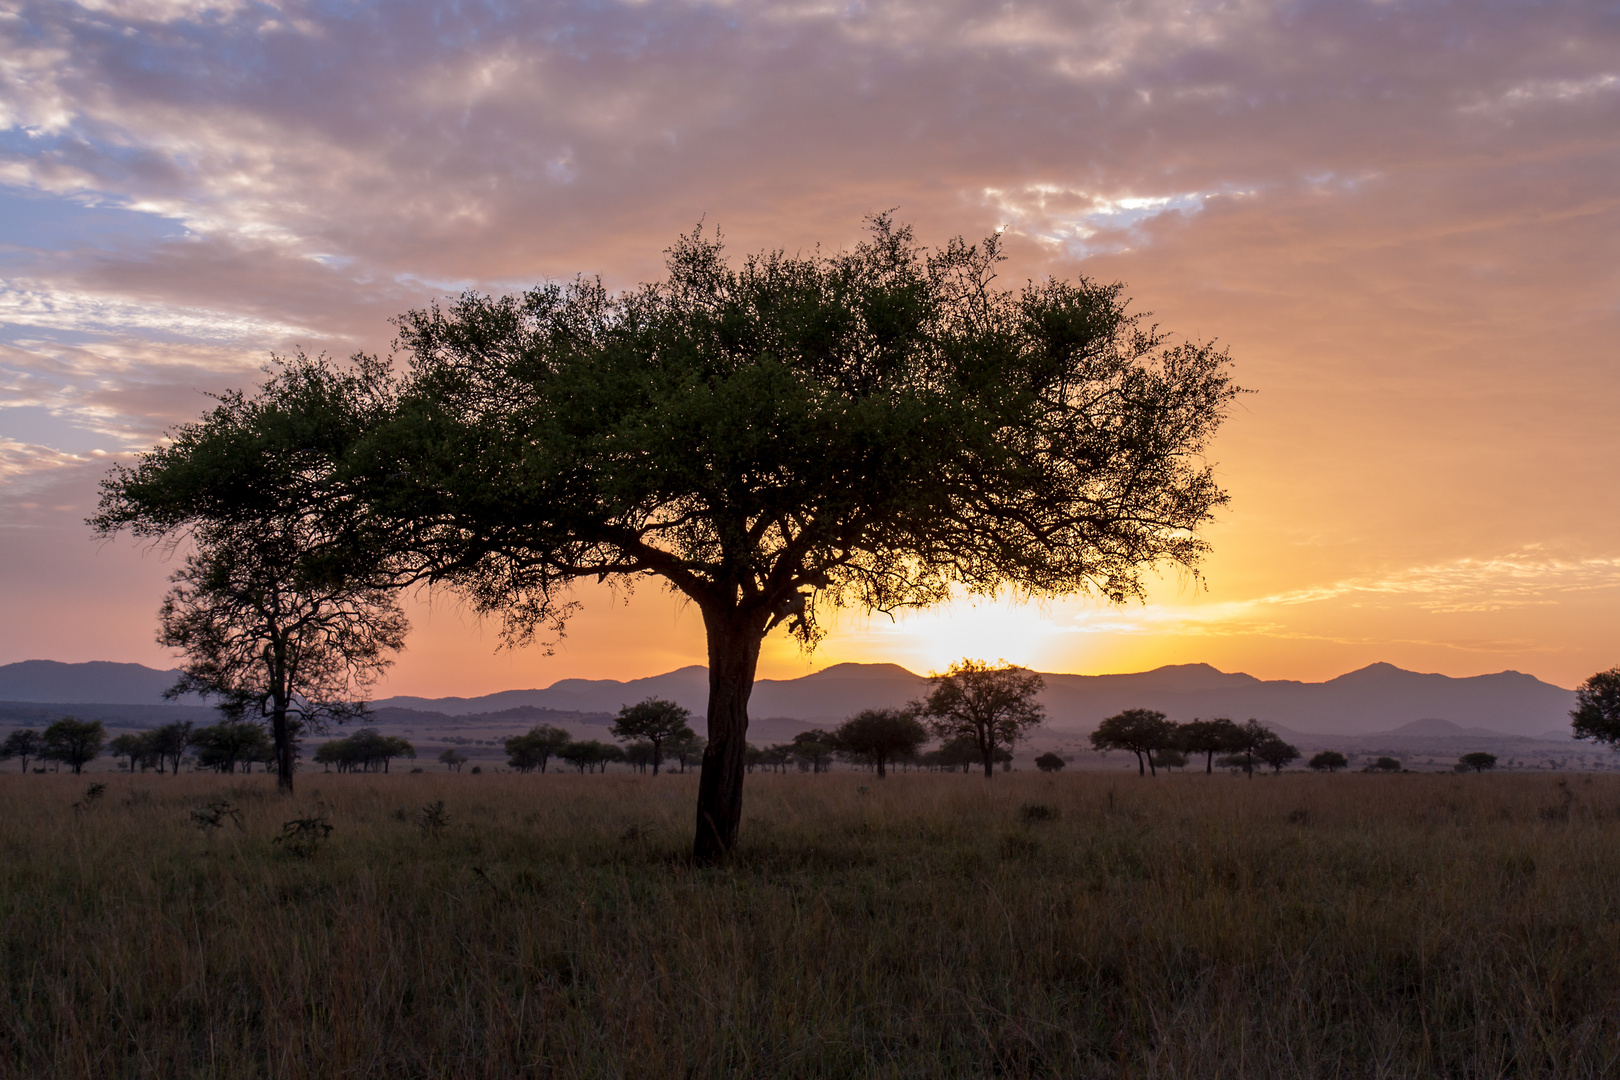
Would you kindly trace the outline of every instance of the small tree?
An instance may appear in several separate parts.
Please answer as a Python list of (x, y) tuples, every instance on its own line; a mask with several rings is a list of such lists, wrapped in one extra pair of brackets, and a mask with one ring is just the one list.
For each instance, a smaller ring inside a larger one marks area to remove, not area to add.
[(1127, 710), (1103, 720), (1089, 738), (1093, 747), (1099, 750), (1121, 749), (1137, 755), (1140, 776), (1148, 775), (1149, 769), (1156, 775), (1151, 755), (1156, 751), (1172, 746), (1176, 737), (1175, 725), (1168, 721), (1164, 713), (1154, 710), (1137, 708)]
[(1254, 749), (1254, 757), (1272, 767), (1275, 773), (1280, 773), (1284, 767), (1301, 756), (1297, 748), (1273, 734), (1270, 738), (1263, 740)]
[(639, 773), (645, 773), (653, 765), (655, 756), (653, 744), (646, 740), (638, 740), (628, 743), (623, 747), (625, 763), (635, 771)]
[(1176, 747), (1188, 754), (1204, 753), (1206, 757), (1206, 774), (1212, 774), (1214, 755), (1228, 753), (1233, 750), (1239, 737), (1237, 725), (1227, 718), (1204, 720), (1196, 719), (1176, 727)]
[(565, 730), (549, 723), (534, 726), (527, 734), (511, 737), (505, 740), (503, 746), (509, 758), (508, 765), (521, 772), (539, 771), (545, 773), (551, 757), (560, 755), (562, 749), (572, 743), (572, 736)]
[(1387, 756), (1378, 756), (1375, 761), (1368, 766), (1368, 771), (1393, 773), (1401, 770), (1401, 762), (1397, 759)]
[(1062, 757), (1056, 753), (1049, 751), (1037, 757), (1034, 763), (1038, 769), (1044, 773), (1055, 773), (1065, 768), (1066, 763)]
[(199, 768), (211, 768), (223, 773), (235, 773), (238, 763), (250, 768), (251, 762), (272, 756), (270, 743), (262, 724), (250, 721), (236, 721), (226, 717), (213, 725), (191, 732), (191, 742)]
[(462, 766), (470, 759), (457, 748), (451, 747), (442, 751), (437, 759), (446, 766), (447, 770), (460, 772)]
[(138, 762), (148, 757), (150, 752), (148, 741), (144, 733), (124, 733), (113, 738), (108, 745), (108, 751), (115, 757), (123, 757), (127, 759), (127, 766), (132, 775), (136, 770)]
[(812, 729), (795, 735), (790, 743), (793, 755), (804, 764), (800, 768), (807, 767), (816, 774), (829, 770), (833, 756), (839, 750), (836, 735), (821, 729)]
[(1337, 751), (1327, 750), (1318, 753), (1311, 758), (1307, 764), (1310, 769), (1317, 771), (1325, 771), (1332, 773), (1348, 766), (1349, 762), (1345, 755)]
[(1591, 740), (1620, 749), (1620, 666), (1591, 676), (1576, 689), (1576, 706), (1570, 713), (1574, 735), (1578, 739)]
[(188, 721), (175, 721), (148, 732), (152, 753), (157, 757), (159, 774), (163, 773), (165, 761), (172, 763), (173, 774), (178, 775), (181, 762), (191, 744), (192, 724)]
[(16, 757), (20, 759), (22, 773), (27, 773), (29, 760), (42, 752), (43, 744), (40, 734), (32, 729), (13, 729), (0, 747), (0, 760)]
[(102, 721), (81, 721), (73, 717), (64, 717), (48, 726), (43, 735), (40, 757), (69, 766), (74, 774), (81, 774), (83, 766), (99, 756), (105, 741), (105, 729)]
[(1478, 773), (1482, 773), (1495, 768), (1498, 760), (1496, 755), (1484, 752), (1472, 752), (1462, 755), (1459, 759), (1459, 764)]
[(911, 712), (897, 709), (867, 709), (844, 721), (833, 734), (834, 743), (839, 752), (855, 760), (874, 764), (878, 779), (885, 779), (887, 764), (915, 752), (928, 738), (928, 732)]
[[(1231, 746), (1232, 756), (1241, 760), (1246, 775), (1251, 779), (1253, 775), (1253, 765), (1261, 748), (1271, 742), (1278, 741), (1278, 736), (1266, 726), (1255, 719), (1251, 718), (1243, 724), (1234, 726)], [(1289, 760), (1299, 755), (1296, 750)]]
[(1150, 756), (1150, 763), (1160, 768), (1172, 769), (1177, 768), (1184, 769), (1187, 763), (1187, 757), (1182, 751), (1172, 746), (1154, 751)]
[(913, 704), (913, 709), (927, 720), (934, 734), (944, 740), (972, 738), (987, 778), (992, 777), (998, 749), (1009, 750), (1028, 729), (1044, 721), (1044, 707), (1035, 699), (1044, 688), (1044, 681), (1039, 674), (1003, 661), (993, 666), (986, 662), (966, 658), (950, 666), (946, 673), (929, 677), (934, 687), (922, 701)]
[(656, 776), (663, 758), (663, 747), (666, 742), (694, 737), (695, 733), (689, 725), (690, 711), (669, 700), (649, 697), (639, 704), (622, 707), (611, 729), (614, 737), (622, 741), (645, 740), (652, 745), (651, 771)]

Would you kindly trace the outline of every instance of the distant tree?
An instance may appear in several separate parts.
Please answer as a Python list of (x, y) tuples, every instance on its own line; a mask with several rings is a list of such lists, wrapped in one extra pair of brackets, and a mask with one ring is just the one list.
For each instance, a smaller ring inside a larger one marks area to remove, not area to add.
[(102, 721), (81, 721), (73, 717), (64, 717), (48, 726), (43, 733), (41, 758), (59, 762), (70, 767), (73, 774), (80, 774), (84, 765), (95, 759), (100, 753), (105, 741), (105, 729)]
[(992, 777), (999, 747), (1009, 751), (1028, 729), (1044, 721), (1044, 707), (1035, 699), (1045, 686), (1040, 674), (1002, 661), (996, 665), (966, 658), (951, 665), (944, 674), (930, 676), (932, 690), (912, 708), (927, 721), (934, 734), (943, 740), (972, 737), (986, 778)]
[(1187, 763), (1187, 757), (1182, 751), (1172, 746), (1154, 751), (1150, 756), (1150, 763), (1159, 768), (1171, 769), (1176, 768), (1184, 769)]
[(1337, 751), (1328, 750), (1317, 753), (1309, 760), (1308, 767), (1316, 771), (1327, 771), (1331, 773), (1348, 766), (1349, 762), (1345, 755)]
[(924, 755), (924, 760), (937, 767), (951, 772), (959, 768), (966, 772), (970, 772), (974, 765), (982, 765), (982, 758), (977, 740), (971, 735), (964, 734), (944, 741), (939, 748)]
[(159, 773), (163, 773), (165, 761), (171, 763), (173, 773), (178, 776), (180, 764), (191, 744), (192, 723), (188, 721), (175, 721), (148, 732), (152, 751), (157, 756)]
[(192, 732), (191, 743), (199, 768), (211, 768), (222, 773), (235, 773), (238, 764), (249, 765), (253, 761), (270, 755), (270, 742), (262, 724), (251, 721), (236, 721), (226, 717), (215, 724)]
[(625, 763), (635, 771), (644, 774), (653, 765), (655, 753), (653, 744), (647, 740), (636, 740), (623, 745)]
[(1496, 755), (1484, 752), (1473, 752), (1462, 755), (1459, 759), (1459, 764), (1480, 773), (1495, 768), (1498, 760)]
[(32, 729), (13, 729), (0, 747), (0, 761), (16, 757), (20, 759), (22, 773), (27, 773), (29, 760), (39, 755), (44, 747), (40, 734)]
[(667, 757), (674, 758), (683, 774), (690, 768), (698, 767), (705, 759), (708, 741), (704, 736), (694, 733), (667, 741), (665, 748)]
[(789, 744), (771, 744), (761, 750), (760, 764), (764, 767), (776, 772), (785, 773), (788, 765), (794, 760), (793, 747)]
[(1620, 666), (1591, 676), (1576, 688), (1576, 706), (1570, 713), (1574, 736), (1578, 739), (1592, 740), (1616, 748), (1620, 748)]
[(136, 770), (138, 763), (147, 758), (150, 753), (149, 741), (143, 733), (131, 733), (119, 734), (109, 742), (107, 749), (112, 756), (126, 758), (129, 771), (133, 774)]
[(837, 739), (833, 733), (820, 729), (812, 729), (796, 734), (791, 741), (792, 753), (801, 763), (801, 770), (806, 769), (818, 774), (830, 769), (833, 757), (838, 749)]
[(1280, 773), (1284, 767), (1301, 756), (1296, 747), (1273, 735), (1271, 738), (1263, 740), (1254, 748), (1254, 758), (1272, 767), (1276, 773)]
[(1067, 765), (1063, 758), (1054, 752), (1046, 752), (1035, 759), (1034, 763), (1039, 770), (1045, 773), (1051, 773), (1061, 771)]
[[(1252, 718), (1241, 725), (1235, 725), (1230, 748), (1234, 757), (1240, 760), (1247, 776), (1252, 779), (1254, 762), (1258, 757), (1261, 747), (1278, 740), (1278, 737), (1269, 727)], [(1289, 761), (1299, 756), (1296, 750)], [(1281, 753), (1281, 747), (1276, 752)]]
[(1204, 753), (1206, 757), (1206, 774), (1212, 774), (1214, 755), (1229, 753), (1234, 749), (1239, 738), (1238, 726), (1228, 718), (1217, 718), (1209, 720), (1197, 719), (1177, 726), (1175, 734), (1177, 748), (1188, 754)]
[(339, 772), (378, 771), (388, 772), (391, 759), (395, 757), (416, 758), (414, 745), (404, 738), (384, 735), (372, 728), (362, 728), (347, 737), (328, 741), (317, 750), (314, 759), (317, 764), (336, 765)]
[(764, 765), (766, 750), (749, 742), (747, 746), (745, 766), (748, 773), (752, 773), (755, 769)]
[(913, 754), (929, 737), (928, 731), (909, 710), (889, 709), (865, 709), (843, 722), (832, 734), (833, 744), (840, 753), (854, 760), (874, 764), (878, 779), (885, 779), (888, 764), (906, 755)]
[(438, 755), (438, 760), (445, 765), (448, 770), (459, 772), (464, 764), (469, 760), (468, 756), (455, 747), (448, 747)]
[(503, 746), (508, 756), (508, 766), (524, 773), (535, 771), (546, 772), (550, 758), (559, 754), (562, 748), (572, 742), (572, 736), (565, 730), (554, 725), (543, 724), (534, 726), (527, 734), (509, 737), (504, 741)]
[(559, 749), (556, 756), (574, 765), (582, 774), (594, 771), (605, 771), (607, 764), (612, 761), (623, 760), (624, 752), (620, 747), (595, 740), (571, 742)]
[(640, 703), (622, 707), (611, 729), (614, 737), (622, 741), (641, 739), (650, 743), (653, 751), (651, 763), (653, 775), (657, 776), (663, 757), (663, 746), (667, 741), (687, 739), (696, 736), (689, 725), (690, 711), (669, 700), (649, 697)]
[(1139, 776), (1147, 776), (1151, 769), (1156, 777), (1152, 756), (1154, 752), (1172, 747), (1176, 738), (1176, 729), (1163, 713), (1155, 710), (1134, 708), (1104, 719), (1090, 737), (1093, 747), (1099, 750), (1119, 749), (1134, 753), (1139, 761)]
[(1402, 766), (1400, 760), (1387, 756), (1378, 756), (1375, 761), (1368, 766), (1368, 771), (1383, 772), (1399, 772)]

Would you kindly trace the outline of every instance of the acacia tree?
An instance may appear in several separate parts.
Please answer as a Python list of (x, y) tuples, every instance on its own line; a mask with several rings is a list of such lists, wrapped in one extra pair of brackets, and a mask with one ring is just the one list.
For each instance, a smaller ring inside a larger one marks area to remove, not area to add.
[(178, 776), (181, 762), (191, 744), (192, 726), (191, 721), (173, 721), (147, 733), (151, 751), (156, 757), (160, 775), (164, 770), (165, 762), (172, 763), (172, 773)]
[(651, 763), (653, 775), (657, 776), (663, 757), (663, 746), (666, 741), (678, 742), (695, 736), (689, 725), (690, 711), (669, 700), (650, 697), (635, 705), (623, 706), (611, 728), (614, 737), (621, 740), (644, 740), (652, 745)]
[(176, 573), (160, 613), (159, 643), (185, 652), (181, 679), (165, 696), (192, 693), (216, 699), (227, 719), (266, 721), (274, 744), (279, 790), (291, 793), (299, 736), (366, 713), (359, 698), (389, 664), (408, 627), (392, 588), (411, 579), (367, 535), (366, 520), (333, 466), (338, 456), (376, 418), (385, 388), (375, 367), (340, 373), (322, 359), (299, 356), (282, 364), (254, 398), (232, 391), (199, 423), (184, 425), (130, 468), (120, 464), (104, 479), (98, 513), (87, 522), (104, 538), (126, 531), (171, 549), (189, 540), (195, 549)]
[(1137, 708), (1125, 710), (1100, 722), (1096, 730), (1091, 733), (1090, 740), (1095, 749), (1102, 750), (1118, 749), (1132, 752), (1137, 756), (1140, 776), (1148, 775), (1149, 770), (1156, 778), (1156, 769), (1153, 757), (1154, 752), (1173, 746), (1176, 740), (1176, 725), (1169, 721), (1164, 713), (1154, 710)]
[(508, 765), (520, 772), (526, 773), (537, 770), (545, 774), (550, 758), (560, 754), (561, 750), (572, 742), (572, 736), (565, 730), (550, 723), (533, 726), (528, 733), (507, 738), (503, 745), (509, 757)]
[(890, 762), (912, 755), (928, 738), (928, 731), (909, 711), (896, 709), (868, 709), (858, 713), (843, 722), (832, 734), (834, 743), (840, 752), (856, 760), (874, 763), (878, 779), (886, 779), (886, 767)]
[[(741, 816), (749, 699), (764, 636), (782, 626), (810, 647), (823, 635), (817, 613), (841, 604), (882, 611), (937, 603), (961, 592), (1039, 597), (1092, 592), (1119, 603), (1142, 594), (1141, 570), (1165, 562), (1195, 568), (1207, 548), (1196, 532), (1225, 499), (1202, 455), (1235, 392), (1226, 355), (1208, 344), (1173, 342), (1128, 310), (1119, 284), (1047, 281), (1009, 292), (994, 284), (1000, 239), (921, 250), (909, 230), (877, 217), (866, 242), (837, 255), (766, 253), (729, 265), (718, 240), (697, 232), (670, 248), (666, 279), (614, 296), (595, 280), (540, 287), (515, 298), (466, 295), (447, 307), (407, 313), (397, 324), (411, 367), (395, 386), (368, 360), (350, 377), (329, 366), (308, 381), (333, 399), (310, 407), (327, 425), (276, 420), (269, 439), (241, 438), (242, 458), (280, 460), (282, 440), (303, 453), (299, 484), (326, 490), (327, 526), (351, 573), (429, 580), (458, 589), (477, 609), (502, 615), (509, 642), (559, 634), (575, 607), (573, 581), (659, 579), (698, 608), (707, 634), (709, 695), (693, 854), (711, 862), (733, 846)], [(267, 492), (259, 474), (203, 476), (179, 504), (246, 518)]]
[(38, 732), (32, 729), (13, 729), (0, 747), (0, 761), (14, 757), (20, 758), (21, 772), (27, 773), (29, 759), (40, 755), (43, 745), (42, 740)]
[(1592, 675), (1576, 689), (1576, 706), (1570, 713), (1574, 736), (1579, 739), (1588, 739), (1614, 747), (1620, 747), (1620, 667)]
[(74, 774), (80, 774), (84, 765), (93, 760), (100, 754), (105, 741), (105, 728), (101, 721), (82, 721), (74, 717), (64, 717), (47, 726), (42, 737), (41, 758), (56, 761), (69, 766)]
[(1275, 773), (1280, 773), (1284, 767), (1301, 756), (1297, 748), (1274, 734), (1269, 738), (1260, 742), (1254, 749), (1254, 757), (1272, 767)]
[(927, 720), (935, 736), (947, 741), (958, 738), (972, 741), (987, 778), (992, 777), (998, 750), (1009, 751), (1023, 733), (1044, 720), (1044, 707), (1035, 699), (1045, 685), (1039, 674), (1003, 661), (996, 665), (966, 658), (951, 665), (945, 674), (929, 676), (933, 689), (912, 708)]
[(1206, 774), (1212, 774), (1212, 766), (1215, 755), (1228, 753), (1234, 748), (1238, 739), (1237, 725), (1227, 718), (1204, 720), (1196, 719), (1176, 726), (1176, 747), (1187, 753), (1206, 753)]

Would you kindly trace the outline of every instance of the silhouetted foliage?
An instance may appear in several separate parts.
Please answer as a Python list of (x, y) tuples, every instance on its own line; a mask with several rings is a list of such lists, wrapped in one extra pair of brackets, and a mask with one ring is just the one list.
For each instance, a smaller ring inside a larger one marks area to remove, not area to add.
[[(670, 247), (666, 280), (614, 296), (594, 280), (538, 287), (518, 298), (465, 295), (447, 308), (407, 313), (396, 322), (411, 370), (394, 386), (369, 359), (351, 376), (311, 360), (309, 421), (278, 413), (234, 442), (249, 469), (200, 469), (177, 505), (246, 520), (290, 478), (296, 506), (322, 507), (315, 551), (340, 555), (341, 580), (433, 580), (459, 589), (477, 609), (501, 614), (513, 639), (558, 631), (575, 608), (574, 580), (657, 574), (701, 611), (709, 646), (708, 738), (698, 796), (696, 859), (713, 862), (732, 846), (740, 819), (748, 700), (764, 635), (782, 624), (808, 646), (822, 636), (817, 612), (841, 604), (885, 611), (1009, 588), (1037, 597), (1092, 592), (1117, 603), (1142, 594), (1142, 568), (1165, 562), (1196, 568), (1207, 547), (1196, 532), (1225, 500), (1203, 455), (1234, 394), (1227, 356), (1208, 345), (1175, 342), (1126, 310), (1121, 285), (1046, 281), (1012, 293), (993, 284), (1002, 239), (921, 250), (908, 229), (881, 218), (853, 252), (763, 253), (731, 267), (717, 240), (696, 232)], [(285, 477), (257, 459), (298, 463)]]
[(40, 758), (58, 762), (69, 767), (74, 774), (80, 774), (84, 765), (93, 760), (100, 754), (105, 741), (105, 728), (101, 721), (82, 721), (72, 717), (65, 717), (48, 725), (43, 734)]
[(113, 756), (126, 758), (129, 771), (133, 773), (146, 762), (156, 758), (151, 749), (148, 733), (123, 733), (113, 738), (107, 745), (108, 752)]
[(340, 772), (375, 771), (388, 772), (391, 760), (396, 757), (416, 758), (415, 749), (409, 741), (401, 737), (383, 735), (372, 728), (362, 728), (349, 736), (329, 741), (318, 748), (314, 757), (315, 763), (335, 767)]
[(257, 761), (274, 762), (273, 748), (261, 723), (250, 721), (234, 721), (227, 718), (215, 724), (192, 732), (190, 741), (196, 758), (198, 768), (211, 768), (222, 773), (234, 773), (238, 764)]
[(653, 744), (646, 740), (636, 740), (623, 745), (624, 763), (638, 773), (645, 773), (651, 768), (655, 755)]
[(1459, 764), (1467, 768), (1479, 773), (1496, 768), (1498, 759), (1496, 755), (1485, 752), (1470, 752), (1459, 757)]
[(165, 761), (169, 764), (174, 774), (178, 774), (181, 762), (191, 745), (192, 723), (188, 721), (174, 721), (151, 731), (147, 734), (152, 752), (156, 755), (158, 762), (158, 772), (163, 773)]
[(1576, 706), (1570, 713), (1574, 736), (1578, 739), (1585, 739), (1620, 748), (1620, 668), (1614, 668), (1591, 676), (1576, 688)]
[(1093, 747), (1099, 750), (1119, 749), (1134, 753), (1139, 761), (1139, 776), (1147, 776), (1150, 769), (1156, 777), (1152, 756), (1155, 751), (1172, 747), (1176, 738), (1176, 728), (1163, 713), (1155, 710), (1137, 708), (1127, 710), (1103, 720), (1089, 738)]
[(43, 749), (43, 741), (39, 733), (31, 729), (24, 728), (12, 730), (0, 746), (0, 760), (8, 760), (14, 757), (19, 758), (22, 773), (27, 773), (29, 760), (40, 755)]
[(1051, 773), (1061, 771), (1067, 765), (1063, 758), (1054, 752), (1046, 752), (1036, 758), (1034, 763), (1039, 770), (1045, 773)]
[(1206, 757), (1206, 774), (1212, 773), (1214, 755), (1230, 753), (1236, 748), (1240, 737), (1237, 724), (1226, 718), (1216, 718), (1209, 720), (1197, 719), (1177, 726), (1175, 735), (1177, 748), (1188, 754), (1204, 753)]
[(267, 720), (275, 748), (279, 788), (290, 793), (300, 735), (364, 715), (357, 699), (389, 665), (409, 628), (392, 592), (402, 575), (373, 545), (357, 556), (356, 522), (339, 520), (333, 512), (356, 503), (332, 476), (331, 450), (352, 440), (376, 404), (368, 377), (339, 374), (323, 361), (300, 356), (277, 369), (253, 398), (231, 391), (198, 423), (184, 425), (130, 468), (117, 465), (103, 482), (99, 512), (88, 522), (105, 538), (125, 529), (171, 546), (189, 538), (194, 549), (171, 578), (174, 584), (161, 608), (159, 643), (185, 652), (181, 679), (166, 696), (194, 693), (217, 700), (231, 720)]
[(611, 729), (614, 737), (621, 740), (644, 740), (651, 744), (652, 750), (651, 764), (653, 775), (657, 775), (663, 756), (663, 747), (666, 742), (690, 739), (695, 735), (689, 725), (690, 711), (672, 701), (650, 697), (635, 705), (623, 706)]
[(620, 747), (595, 740), (570, 742), (559, 749), (556, 756), (572, 764), (582, 773), (594, 771), (605, 772), (609, 762), (624, 760), (624, 752)]
[(1044, 720), (1044, 707), (1035, 699), (1045, 686), (1040, 674), (1003, 662), (993, 666), (986, 662), (966, 658), (951, 665), (945, 673), (931, 676), (932, 689), (921, 701), (914, 703), (913, 710), (927, 721), (934, 734), (945, 741), (969, 737), (976, 746), (986, 779), (992, 776), (998, 749), (1010, 751), (1023, 733)]
[(543, 724), (534, 726), (528, 733), (507, 738), (503, 745), (509, 759), (508, 765), (520, 772), (529, 772), (537, 770), (544, 773), (551, 757), (560, 755), (561, 750), (572, 742), (572, 737), (567, 731), (554, 725)]
[(1150, 756), (1150, 763), (1158, 768), (1163, 768), (1167, 769), (1180, 768), (1184, 769), (1187, 763), (1187, 756), (1173, 745), (1154, 751)]
[(879, 779), (885, 778), (888, 764), (900, 758), (914, 754), (920, 746), (928, 740), (928, 732), (910, 711), (896, 709), (866, 709), (844, 721), (831, 735), (838, 752), (853, 760), (873, 764)]
[(1309, 760), (1308, 767), (1316, 771), (1327, 771), (1331, 773), (1348, 766), (1349, 762), (1345, 755), (1337, 751), (1328, 750), (1317, 753)]
[(1256, 759), (1272, 767), (1276, 773), (1280, 773), (1284, 767), (1301, 756), (1297, 748), (1273, 734), (1270, 738), (1261, 740), (1253, 752)]
[[(1241, 725), (1234, 725), (1231, 747), (1232, 756), (1241, 762), (1246, 775), (1252, 779), (1254, 762), (1259, 759), (1261, 748), (1280, 741), (1278, 737), (1269, 727), (1252, 718)], [(1299, 756), (1296, 750), (1284, 743), (1271, 752), (1278, 754), (1293, 750), (1290, 761)]]
[(1399, 772), (1402, 766), (1400, 760), (1387, 756), (1380, 756), (1366, 768), (1369, 772)]
[(448, 770), (459, 772), (462, 766), (469, 760), (467, 755), (452, 746), (443, 750), (438, 756), (438, 760), (445, 765)]
[(838, 749), (837, 739), (835, 735), (822, 729), (813, 729), (796, 734), (790, 741), (793, 755), (801, 763), (800, 767), (818, 774), (829, 769), (834, 755)]

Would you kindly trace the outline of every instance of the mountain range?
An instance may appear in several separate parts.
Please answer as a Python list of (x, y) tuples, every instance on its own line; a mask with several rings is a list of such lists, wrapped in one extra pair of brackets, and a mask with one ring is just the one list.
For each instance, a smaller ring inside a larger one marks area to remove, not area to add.
[[(1386, 663), (1376, 663), (1327, 681), (1263, 680), (1241, 673), (1227, 673), (1205, 664), (1171, 665), (1140, 673), (1108, 675), (1045, 674), (1048, 730), (1086, 732), (1106, 716), (1134, 707), (1159, 709), (1178, 722), (1200, 717), (1256, 718), (1303, 734), (1380, 735), (1414, 724), (1440, 730), (1435, 722), (1502, 735), (1567, 737), (1574, 692), (1514, 671), (1460, 678), (1407, 671)], [(468, 717), (535, 709), (575, 714), (609, 714), (650, 696), (672, 699), (701, 716), (707, 699), (707, 670), (691, 665), (657, 676), (626, 681), (563, 679), (541, 689), (511, 690), (472, 698), (397, 696), (376, 700), (375, 708)], [(138, 707), (143, 714), (196, 709), (195, 700), (165, 704), (161, 694), (180, 674), (128, 663), (28, 661), (0, 666), (0, 701), (8, 718), (32, 704)], [(927, 679), (896, 664), (839, 664), (797, 679), (758, 679), (750, 703), (751, 716), (810, 724), (831, 724), (863, 708), (902, 706), (927, 690)]]

